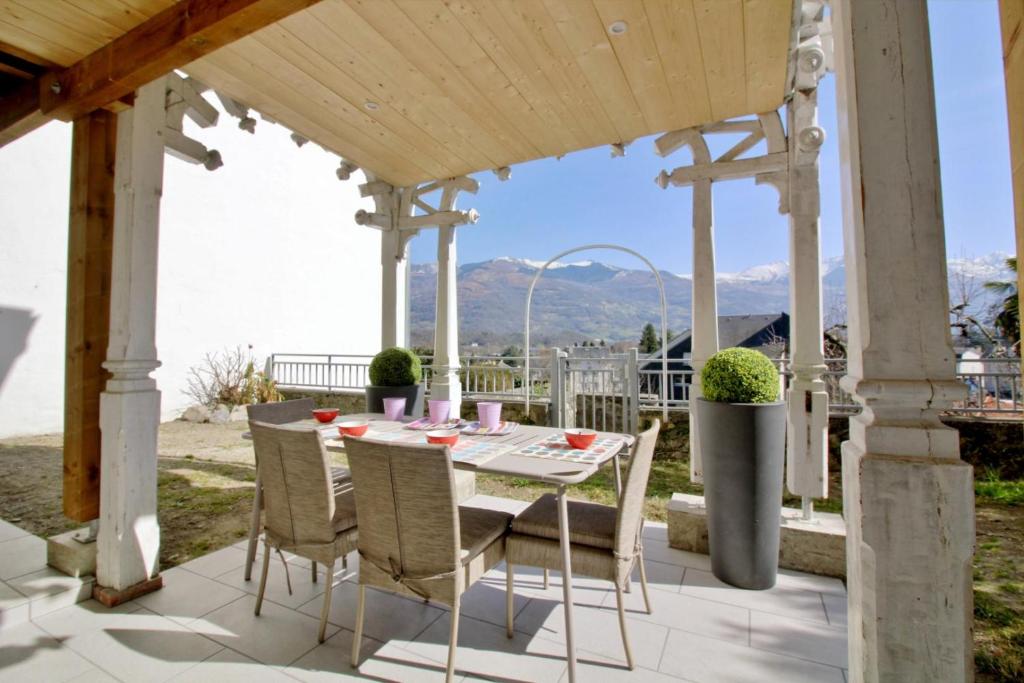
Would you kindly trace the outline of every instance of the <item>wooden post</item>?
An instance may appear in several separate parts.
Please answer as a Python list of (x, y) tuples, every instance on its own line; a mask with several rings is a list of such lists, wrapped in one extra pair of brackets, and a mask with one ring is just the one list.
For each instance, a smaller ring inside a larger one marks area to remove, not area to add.
[[(435, 345), (430, 398), (450, 400), (450, 415), (453, 419), (461, 416), (461, 391), (458, 324), (457, 275), (456, 228), (452, 226), (438, 227), (436, 314), (435, 319)], [(444, 187), (440, 210), (453, 210), (458, 189), (452, 187)]]
[(400, 346), (408, 346), (408, 235), (396, 230), (382, 231), (381, 240), (382, 285), (382, 325), (381, 348)]
[(150, 373), (159, 366), (155, 344), (155, 327), (160, 197), (162, 192), (165, 112), (165, 81), (161, 78), (137, 90), (133, 108), (118, 114), (113, 255), (109, 343), (105, 367), (112, 374), (101, 397), (102, 465), (96, 587), (93, 595), (109, 606), (159, 587), (158, 556), (160, 537), (157, 519), (157, 443), (160, 413), (160, 394)]
[[(696, 402), (702, 395), (701, 371), (708, 359), (718, 351), (717, 302), (716, 290), (712, 190), (712, 180), (698, 180), (693, 185), (693, 288), (691, 365), (693, 373), (689, 396), (690, 453), (691, 481), (698, 483), (703, 482), (702, 454), (700, 442), (700, 432), (697, 417)], [(699, 163), (698, 157), (708, 154), (706, 144), (694, 146), (694, 162)]]
[(111, 266), (114, 214), (114, 175), (116, 140), (116, 115), (100, 110), (75, 121), (73, 128), (68, 253), (64, 438), (63, 508), (65, 516), (82, 523), (99, 517), (100, 497), (100, 395), (109, 374), (103, 368), (109, 337)]
[(849, 681), (972, 681), (972, 559), (974, 531), (972, 468), (960, 459), (958, 432), (942, 424), (938, 414), (967, 393), (957, 380), (948, 319), (948, 289), (927, 7), (925, 0), (834, 0), (831, 5), (834, 25), (849, 330), (849, 370), (842, 383), (864, 410), (850, 421), (850, 440), (843, 444), (844, 516), (847, 527)]
[[(1000, 0), (1000, 10), (1009, 129), (1015, 221), (1016, 251), (1018, 260), (1024, 259), (1024, 0)], [(1018, 292), (1024, 291), (1024, 268), (1018, 266)]]

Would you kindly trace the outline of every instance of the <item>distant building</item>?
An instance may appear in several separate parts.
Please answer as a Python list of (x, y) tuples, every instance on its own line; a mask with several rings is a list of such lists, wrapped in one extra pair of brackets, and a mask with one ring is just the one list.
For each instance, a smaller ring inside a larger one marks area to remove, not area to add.
[[(719, 348), (741, 347), (757, 349), (772, 359), (778, 358), (788, 351), (789, 342), (790, 316), (786, 313), (718, 316)], [(669, 341), (667, 352), (671, 389), (669, 399), (682, 401), (686, 396), (686, 385), (690, 384), (690, 375), (680, 373), (693, 371), (690, 362), (692, 347), (692, 333), (688, 330)], [(660, 393), (660, 372), (662, 368), (662, 351), (659, 350), (641, 359), (639, 364), (641, 375), (641, 392), (655, 394)]]

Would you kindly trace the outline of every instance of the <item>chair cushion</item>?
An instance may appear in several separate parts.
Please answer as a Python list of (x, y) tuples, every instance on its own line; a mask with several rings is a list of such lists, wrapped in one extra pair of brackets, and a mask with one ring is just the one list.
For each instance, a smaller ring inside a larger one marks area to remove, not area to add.
[(459, 506), (460, 533), (461, 547), (461, 559), (464, 565), (481, 553), (493, 542), (508, 533), (513, 516), (509, 513), (481, 508)]
[[(567, 504), (571, 543), (612, 550), (614, 546), (617, 512), (616, 508), (599, 504), (570, 500)], [(555, 494), (545, 494), (514, 518), (512, 529), (514, 533), (535, 536), (559, 541), (559, 530), (557, 500)]]
[(354, 491), (349, 489), (339, 494), (335, 495), (335, 503), (336, 509), (332, 521), (332, 525), (336, 534), (346, 530), (357, 526), (356, 508)]

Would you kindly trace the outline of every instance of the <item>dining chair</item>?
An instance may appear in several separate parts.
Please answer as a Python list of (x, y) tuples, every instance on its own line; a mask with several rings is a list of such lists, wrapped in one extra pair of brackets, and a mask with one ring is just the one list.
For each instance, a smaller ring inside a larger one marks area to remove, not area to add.
[[(318, 432), (290, 430), (266, 423), (250, 422), (258, 468), (262, 471), (265, 511), (264, 534), (264, 556), (255, 612), (259, 616), (265, 591), (272, 549), (280, 554), (286, 551), (326, 566), (326, 579), (318, 639), (323, 643), (330, 605), (335, 562), (355, 549), (358, 532), (355, 499), (350, 489), (336, 495), (331, 477), (330, 459)], [(290, 593), (291, 588), (286, 561), (284, 565)]]
[[(579, 501), (568, 501), (571, 565), (573, 572), (614, 582), (615, 587), (621, 636), (629, 669), (635, 668), (627, 634), (623, 595), (634, 567), (639, 566), (641, 588), (647, 613), (651, 613), (642, 546), (643, 509), (654, 450), (661, 423), (655, 419), (653, 426), (639, 435), (633, 446), (626, 478), (617, 507)], [(558, 570), (562, 568), (557, 500), (554, 494), (544, 494), (514, 519), (506, 550), (507, 636), (513, 636), (513, 564)], [(571, 581), (571, 576), (563, 576), (563, 581)]]
[(355, 631), (351, 656), (352, 666), (357, 668), (364, 619), (366, 586), (451, 605), (451, 624), (446, 680), (452, 681), (457, 644), (461, 594), (505, 557), (505, 541), (513, 515), (504, 512), (458, 505), (451, 454), (448, 446), (389, 444), (345, 436), (344, 443), (352, 472), (357, 514), (362, 521), (357, 543), (360, 560), (358, 580), (359, 589)]
[[(277, 425), (311, 418), (312, 411), (316, 406), (313, 398), (302, 398), (284, 401), (246, 405), (247, 414), (250, 425), (254, 422)], [(244, 577), (246, 581), (250, 581), (260, 533), (260, 518), (263, 507), (262, 498), (263, 494), (258, 466), (255, 487), (255, 493), (248, 540)], [(350, 482), (351, 477), (348, 469), (340, 467), (333, 467), (331, 473), (336, 489)], [(314, 583), (318, 580), (316, 563), (312, 564), (312, 579)], [(347, 560), (343, 559), (343, 564), (347, 569)]]

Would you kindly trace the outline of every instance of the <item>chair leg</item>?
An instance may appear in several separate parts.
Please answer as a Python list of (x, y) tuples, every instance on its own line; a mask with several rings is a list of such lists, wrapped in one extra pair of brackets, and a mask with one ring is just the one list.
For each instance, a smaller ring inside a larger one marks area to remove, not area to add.
[(643, 551), (641, 546), (638, 553), (638, 557), (640, 574), (640, 579), (641, 587), (647, 613), (651, 615), (652, 611), (651, 604), (649, 599), (646, 572), (644, 562)]
[(264, 543), (264, 557), (259, 588), (255, 608), (255, 615), (259, 617), (264, 596), (270, 563), (271, 551), (269, 543)]
[(244, 575), (244, 580), (247, 581), (251, 580), (252, 569), (255, 559), (260, 530), (262, 499), (262, 489), (259, 474), (257, 474), (255, 485), (255, 492), (253, 502), (253, 509), (250, 526)]
[(325, 639), (325, 634), (328, 617), (331, 602), (333, 583), (333, 577), (334, 563), (326, 564), (326, 579), (324, 599), (322, 608), (318, 638), (319, 643), (323, 643)]
[(513, 566), (506, 562), (506, 621), (507, 637), (512, 639), (514, 628), (514, 587)]
[(351, 657), (351, 664), (353, 668), (357, 668), (359, 664), (359, 654), (363, 629), (364, 616), (365, 610), (365, 585), (359, 584), (358, 596), (356, 618)]
[(546, 567), (543, 571), (543, 587), (545, 590), (549, 588), (549, 571)]
[(315, 561), (311, 563), (312, 573), (311, 578), (313, 584), (317, 583), (318, 579), (317, 563)]
[(628, 638), (622, 589), (617, 582), (615, 586), (620, 630), (628, 668), (631, 670), (635, 669), (633, 658)]
[(459, 621), (461, 596), (457, 593), (453, 602), (451, 613), (451, 622), (449, 650), (447, 664), (446, 683), (450, 683), (453, 679), (455, 667), (455, 656), (457, 647), (458, 631), (458, 625)]

